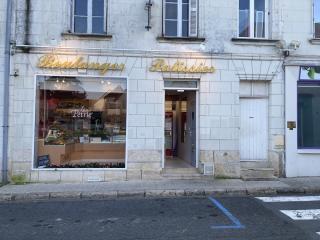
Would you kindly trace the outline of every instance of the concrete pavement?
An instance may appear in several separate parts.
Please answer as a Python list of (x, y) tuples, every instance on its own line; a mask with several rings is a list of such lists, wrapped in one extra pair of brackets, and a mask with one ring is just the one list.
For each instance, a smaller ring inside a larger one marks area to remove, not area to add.
[(279, 179), (275, 181), (243, 181), (239, 179), (214, 179), (180, 180), (138, 181), (102, 182), (76, 184), (78, 183), (55, 183), (46, 184), (42, 183), (19, 185), (5, 185), (0, 188), (0, 201), (25, 201), (57, 199), (111, 199), (129, 197), (151, 198), (154, 197), (201, 196), (214, 195), (225, 196), (266, 195), (297, 193), (306, 193), (311, 194), (316, 193), (320, 193), (320, 177), (309, 177), (307, 178), (289, 178)]

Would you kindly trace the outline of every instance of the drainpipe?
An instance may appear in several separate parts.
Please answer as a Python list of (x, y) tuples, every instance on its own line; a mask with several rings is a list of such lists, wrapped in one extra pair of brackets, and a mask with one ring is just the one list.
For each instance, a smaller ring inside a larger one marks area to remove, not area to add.
[(2, 183), (7, 183), (8, 181), (8, 144), (9, 114), (9, 91), (10, 69), (10, 50), (11, 30), (12, 2), (11, 0), (7, 0), (6, 13), (6, 21), (5, 46), (5, 50), (4, 55), (5, 53), (4, 72), (4, 83), (3, 106), (4, 104), (3, 111), (3, 136), (2, 157)]

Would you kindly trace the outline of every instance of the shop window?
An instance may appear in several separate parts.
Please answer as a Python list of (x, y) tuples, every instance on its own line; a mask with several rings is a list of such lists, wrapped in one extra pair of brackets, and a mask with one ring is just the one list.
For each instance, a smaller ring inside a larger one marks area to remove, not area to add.
[(267, 36), (268, 11), (267, 10), (268, 4), (268, 0), (239, 0), (239, 37), (254, 38), (266, 38)]
[(164, 0), (164, 37), (198, 37), (198, 0)]
[(320, 149), (320, 84), (320, 67), (302, 67), (301, 70), (300, 80), (298, 84), (298, 149)]
[(42, 168), (125, 168), (126, 133), (126, 109), (127, 89), (126, 80), (101, 78), (81, 77), (49, 77), (37, 76), (36, 113), (36, 129), (35, 150), (35, 167)]
[(106, 32), (106, 0), (73, 0), (73, 29), (75, 33), (92, 34), (102, 34)]
[(320, 0), (314, 0), (314, 15), (313, 13), (314, 19), (314, 37), (316, 38), (320, 38)]

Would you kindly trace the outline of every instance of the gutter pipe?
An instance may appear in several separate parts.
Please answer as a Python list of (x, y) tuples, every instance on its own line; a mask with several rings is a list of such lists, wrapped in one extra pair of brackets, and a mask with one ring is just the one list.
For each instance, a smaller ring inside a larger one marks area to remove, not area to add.
[(9, 92), (10, 70), (10, 52), (11, 28), (12, 6), (12, 0), (7, 0), (6, 13), (6, 18), (5, 49), (4, 56), (5, 54), (4, 71), (4, 76), (3, 78), (4, 82), (3, 107), (3, 126), (1, 126), (3, 131), (2, 157), (2, 167), (1, 171), (2, 179), (2, 183), (6, 184), (8, 181), (8, 143), (9, 137), (8, 139), (9, 121)]

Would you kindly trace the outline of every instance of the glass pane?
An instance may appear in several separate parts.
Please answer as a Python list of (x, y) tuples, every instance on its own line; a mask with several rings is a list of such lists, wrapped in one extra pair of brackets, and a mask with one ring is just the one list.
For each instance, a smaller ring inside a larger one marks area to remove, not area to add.
[(265, 36), (265, 0), (255, 0), (255, 20), (254, 24), (255, 28), (255, 37), (260, 38), (266, 37)]
[(320, 81), (320, 66), (304, 66), (300, 68), (300, 79), (298, 80), (302, 81), (306, 80), (307, 81)]
[(92, 5), (92, 16), (104, 16), (104, 0), (93, 0)]
[(92, 22), (92, 33), (104, 33), (104, 18), (102, 17), (93, 17)]
[(88, 15), (88, 3), (87, 1), (89, 0), (75, 0), (75, 8), (74, 6), (75, 11), (75, 15), (79, 15), (86, 16)]
[(99, 78), (73, 77), (37, 77), (37, 127), (35, 143), (36, 149), (36, 161), (35, 166), (41, 168), (125, 168), (126, 121), (126, 102), (127, 96), (126, 81), (118, 79), (114, 80)]
[(189, 4), (183, 4), (182, 7), (182, 16), (183, 20), (189, 20)]
[(166, 20), (165, 23), (165, 35), (168, 36), (177, 36), (177, 21), (172, 21)]
[(299, 86), (298, 89), (298, 148), (320, 148), (320, 85), (310, 85), (308, 86)]
[(187, 21), (183, 21), (182, 24), (182, 36), (184, 37), (188, 37), (189, 33), (189, 22)]
[(250, 35), (250, 1), (248, 0), (239, 0), (239, 37), (249, 37)]
[(168, 3), (166, 4), (165, 19), (177, 19), (178, 13), (178, 11), (177, 4)]
[(166, 0), (166, 2), (177, 3), (178, 0)]
[(192, 88), (197, 88), (197, 81), (180, 81), (182, 80), (178, 81), (166, 80), (164, 82), (164, 87), (167, 88), (179, 88), (183, 89)]
[(87, 17), (77, 17), (77, 15), (74, 19), (74, 32), (79, 33), (87, 33)]
[(314, 19), (315, 23), (313, 24), (315, 24), (314, 29), (315, 27), (315, 38), (320, 38), (320, 0), (315, 0), (314, 3)]
[(189, 5), (189, 0), (183, 0), (182, 2), (184, 3), (188, 3)]

